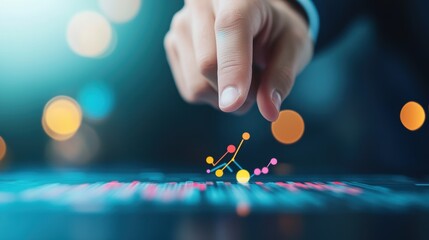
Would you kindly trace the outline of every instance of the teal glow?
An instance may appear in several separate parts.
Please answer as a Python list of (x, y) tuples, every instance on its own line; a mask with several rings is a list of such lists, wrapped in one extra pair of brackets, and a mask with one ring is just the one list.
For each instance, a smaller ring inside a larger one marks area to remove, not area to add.
[(113, 93), (108, 85), (100, 81), (94, 81), (96, 82), (91, 82), (84, 86), (84, 87), (81, 91), (78, 96), (78, 101), (81, 106), (83, 110), (84, 116), (90, 119), (99, 120), (106, 118), (112, 110), (114, 104), (114, 100)]

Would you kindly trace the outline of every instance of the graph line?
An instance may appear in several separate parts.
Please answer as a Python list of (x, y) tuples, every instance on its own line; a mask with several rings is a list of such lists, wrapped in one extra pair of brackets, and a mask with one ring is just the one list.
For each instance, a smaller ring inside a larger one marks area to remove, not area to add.
[(239, 145), (232, 158), (226, 165), (225, 167), (221, 169), (222, 171), (233, 162), (235, 161), (235, 158), (239, 151), (244, 141), (244, 139), (242, 139)]
[(234, 163), (240, 170), (243, 169), (235, 160)]
[(228, 151), (224, 153), (222, 157), (217, 160), (216, 163), (211, 164), (214, 166), (216, 166), (228, 153)]
[(254, 169), (254, 173), (249, 177), (251, 178), (256, 175), (257, 176), (261, 175), (262, 174), (268, 174), (269, 172), (269, 166), (273, 165), (277, 165), (278, 161), (276, 158), (272, 158), (266, 166), (261, 169), (257, 168)]
[[(224, 163), (212, 169), (210, 169), (210, 172), (213, 172), (220, 168), (224, 167), (226, 164), (227, 163)], [(232, 172), (233, 170), (228, 166), (226, 166), (229, 171)]]

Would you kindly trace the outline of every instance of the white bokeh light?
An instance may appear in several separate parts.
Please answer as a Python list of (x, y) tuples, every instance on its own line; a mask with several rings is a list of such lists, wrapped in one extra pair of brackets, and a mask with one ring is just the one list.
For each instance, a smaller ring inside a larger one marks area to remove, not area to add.
[(92, 128), (87, 125), (83, 125), (76, 135), (69, 139), (65, 141), (51, 141), (47, 146), (47, 156), (55, 166), (75, 166), (89, 164), (95, 158), (98, 153), (100, 149), (100, 139), (97, 133)]
[(113, 22), (118, 23), (124, 23), (129, 21), (133, 19), (138, 13), (140, 9), (141, 5), (141, 0), (98, 0), (99, 5), (102, 11), (107, 17), (107, 18)]
[(70, 47), (76, 54), (86, 57), (90, 57), (92, 58), (101, 56), (107, 52), (112, 42), (113, 31), (110, 24), (103, 16), (98, 13), (91, 11), (82, 11), (73, 16), (69, 23), (67, 31), (67, 40)]

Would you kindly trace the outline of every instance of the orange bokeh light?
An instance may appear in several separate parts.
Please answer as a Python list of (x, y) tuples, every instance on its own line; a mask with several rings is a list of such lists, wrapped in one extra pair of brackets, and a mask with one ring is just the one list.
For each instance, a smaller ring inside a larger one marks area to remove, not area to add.
[(298, 141), (302, 136), (304, 132), (305, 126), (303, 118), (296, 112), (292, 110), (285, 110), (280, 112), (278, 119), (274, 122), (273, 122), (271, 127), (273, 135), (276, 139), (278, 141), (284, 144), (292, 144)]
[(0, 160), (2, 160), (5, 156), (7, 151), (7, 147), (5, 142), (4, 140), (0, 135)]
[(404, 126), (406, 128), (411, 131), (414, 131), (419, 129), (423, 124), (425, 120), (425, 112), (422, 106), (416, 102), (410, 101), (403, 106), (400, 113), (400, 118), (401, 122)]

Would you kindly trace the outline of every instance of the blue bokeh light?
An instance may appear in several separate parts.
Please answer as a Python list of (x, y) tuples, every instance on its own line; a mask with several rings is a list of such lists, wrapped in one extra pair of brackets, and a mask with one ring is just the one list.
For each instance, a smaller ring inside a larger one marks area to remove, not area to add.
[(110, 87), (106, 83), (99, 81), (95, 81), (89, 83), (85, 85), (81, 91), (78, 96), (78, 101), (83, 109), (84, 115), (87, 118), (95, 120), (101, 120), (105, 118), (109, 115), (112, 110), (114, 103), (114, 96), (112, 91)]

